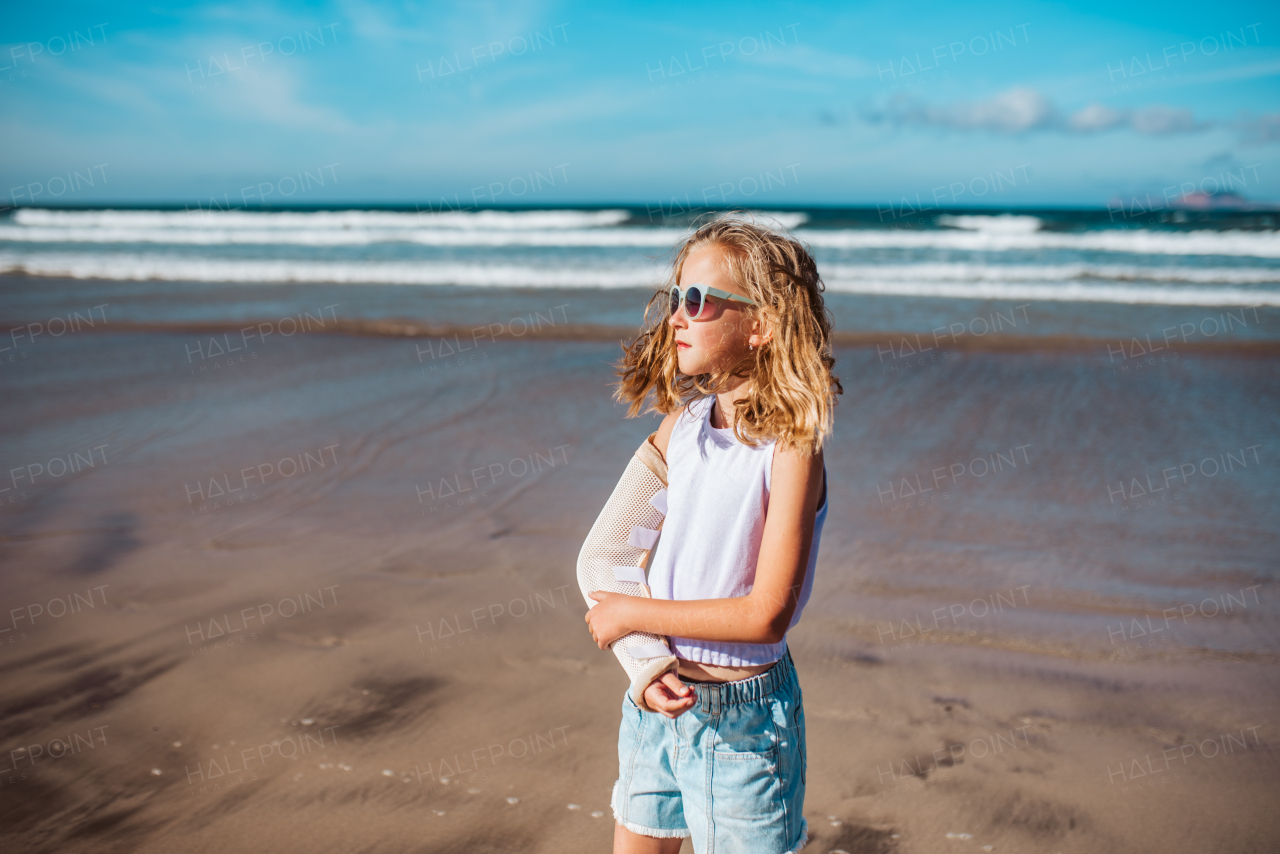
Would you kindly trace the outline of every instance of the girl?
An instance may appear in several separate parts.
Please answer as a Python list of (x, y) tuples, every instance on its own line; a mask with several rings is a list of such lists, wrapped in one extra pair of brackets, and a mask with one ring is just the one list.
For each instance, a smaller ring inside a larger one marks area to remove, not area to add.
[(671, 637), (679, 674), (668, 672), (646, 688), (643, 697), (657, 712), (643, 711), (626, 694), (619, 740), (620, 775), (614, 787), (615, 854), (677, 854), (684, 836), (691, 836), (695, 852), (791, 854), (808, 841), (803, 806), (807, 762), (802, 694), (785, 637), (809, 599), (827, 500), (822, 444), (831, 431), (835, 395), (844, 391), (832, 372), (831, 321), (814, 259), (798, 242), (734, 215), (725, 215), (701, 227), (679, 248), (668, 291), (659, 292), (646, 308), (646, 326), (619, 362), (616, 398), (629, 404), (628, 418), (636, 416), (651, 391), (654, 409), (667, 414), (653, 440), (668, 466), (667, 512), (648, 578), (653, 599), (597, 590), (585, 620), (601, 650), (633, 631)]

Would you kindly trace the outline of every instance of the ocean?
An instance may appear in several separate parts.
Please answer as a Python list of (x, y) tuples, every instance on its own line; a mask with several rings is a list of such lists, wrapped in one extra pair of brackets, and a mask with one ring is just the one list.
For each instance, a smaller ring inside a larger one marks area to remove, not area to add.
[[(107, 300), (118, 323), (233, 322), (340, 303), (331, 313), (353, 320), (396, 318), (459, 325), (506, 320), (555, 307), (566, 324), (625, 327), (639, 324), (647, 298), (665, 278), (674, 249), (701, 212), (650, 206), (530, 210), (460, 209), (226, 210), (211, 203), (183, 209), (82, 210), (26, 208), (0, 213), (0, 270), (11, 286), (0, 285), (0, 320), (36, 320), (89, 299)], [(933, 211), (927, 216), (893, 205), (881, 208), (772, 210), (753, 215), (791, 230), (816, 255), (838, 331), (861, 333), (933, 333), (935, 340), (999, 335), (1101, 339), (1155, 336), (1185, 344), (1280, 338), (1280, 213), (1163, 210), (1138, 218), (1130, 210)], [(58, 288), (14, 288), (15, 279), (82, 281), (64, 307)]]

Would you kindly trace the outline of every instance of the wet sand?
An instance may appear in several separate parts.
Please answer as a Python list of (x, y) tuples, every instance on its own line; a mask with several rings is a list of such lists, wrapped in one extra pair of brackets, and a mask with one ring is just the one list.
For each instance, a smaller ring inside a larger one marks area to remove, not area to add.
[[(2, 370), (0, 558), (3, 573), (0, 816), (6, 835), (28, 851), (608, 851), (613, 830), (609, 806), (625, 673), (589, 640), (573, 572), (577, 548), (630, 454), (659, 419), (626, 420), (607, 392), (617, 344), (592, 340), (487, 340), (468, 353), (422, 356), (420, 339), (320, 334), (260, 339), (240, 352), (211, 355), (208, 332), (111, 331), (36, 342)], [(806, 808), (813, 852), (1273, 850), (1276, 846), (1277, 637), (1274, 437), (1280, 424), (1274, 356), (1195, 353), (1121, 377), (1097, 351), (969, 351), (921, 365), (851, 346), (836, 354), (845, 392), (828, 458), (832, 503), (811, 604), (789, 640), (805, 694), (809, 766)]]

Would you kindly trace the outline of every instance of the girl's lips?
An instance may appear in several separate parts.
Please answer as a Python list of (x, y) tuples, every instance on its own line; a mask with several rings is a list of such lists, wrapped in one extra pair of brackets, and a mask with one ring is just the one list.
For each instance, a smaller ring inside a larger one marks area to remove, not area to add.
[(691, 347), (691, 345), (683, 342), (677, 342), (678, 349), (687, 349)]

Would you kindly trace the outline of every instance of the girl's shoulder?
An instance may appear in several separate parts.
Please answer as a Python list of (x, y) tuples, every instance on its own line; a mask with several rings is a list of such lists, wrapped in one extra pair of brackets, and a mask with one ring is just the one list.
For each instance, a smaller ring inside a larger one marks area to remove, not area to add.
[(676, 422), (680, 414), (684, 410), (678, 409), (665, 416), (653, 438), (653, 443), (662, 455), (664, 459), (666, 459), (669, 442)]
[(660, 425), (654, 437), (653, 442), (665, 459), (667, 455), (667, 450), (671, 436), (681, 416), (697, 412), (700, 403), (704, 405), (706, 398), (699, 398), (684, 406), (679, 407), (666, 415)]

